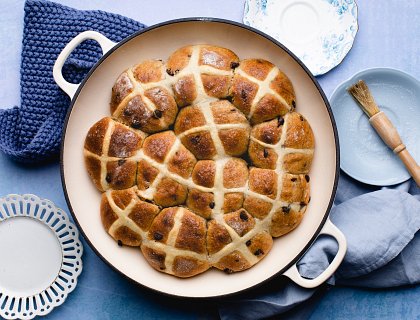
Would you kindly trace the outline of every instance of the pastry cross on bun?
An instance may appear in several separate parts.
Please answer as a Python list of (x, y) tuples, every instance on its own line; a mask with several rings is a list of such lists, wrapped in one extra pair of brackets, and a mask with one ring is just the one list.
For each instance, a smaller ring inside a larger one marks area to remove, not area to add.
[(296, 105), (293, 87), (289, 79), (272, 63), (259, 59), (240, 60), (230, 49), (207, 45), (193, 45), (178, 49), (171, 55), (166, 63), (160, 60), (146, 60), (124, 71), (113, 86), (110, 107), (112, 117), (104, 118), (93, 125), (87, 134), (84, 149), (86, 168), (95, 186), (103, 193), (100, 210), (104, 229), (121, 245), (139, 247), (147, 261), (156, 270), (183, 278), (196, 275), (214, 267), (229, 274), (250, 268), (263, 258), (271, 249), (274, 237), (282, 236), (297, 227), (302, 219), (309, 202), (309, 173), (314, 151), (314, 137), (308, 121), (294, 110)]

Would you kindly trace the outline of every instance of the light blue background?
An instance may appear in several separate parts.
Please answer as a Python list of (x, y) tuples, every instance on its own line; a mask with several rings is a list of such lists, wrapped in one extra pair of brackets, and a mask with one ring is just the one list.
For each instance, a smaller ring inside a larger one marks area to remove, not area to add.
[[(328, 97), (337, 85), (362, 69), (376, 67), (392, 67), (400, 69), (420, 79), (420, 49), (419, 45), (420, 33), (420, 0), (415, 0), (359, 0), (359, 31), (353, 48), (340, 66), (318, 79)], [(80, 277), (78, 286), (63, 305), (46, 317), (52, 319), (205, 319), (213, 317), (200, 304), (188, 301), (170, 299), (136, 286), (112, 270), (99, 259), (84, 241), (84, 271)], [(310, 319), (420, 319), (420, 285), (415, 287), (381, 290), (365, 290), (350, 288), (334, 288), (321, 298), (312, 314)], [(105, 0), (56, 0), (58, 2), (80, 9), (100, 9), (125, 15), (149, 25), (170, 19), (193, 16), (207, 16), (230, 19), (241, 22), (242, 18), (244, 0), (217, 0), (205, 1), (183, 0), (129, 0), (123, 1)], [(19, 78), (21, 39), (23, 24), (23, 0), (0, 0), (2, 7), (0, 11), (0, 109), (19, 104)], [(62, 191), (58, 164), (51, 164), (38, 167), (32, 167), (16, 164), (0, 153), (0, 196), (12, 193), (34, 193), (41, 197), (50, 199), (60, 207), (68, 211)]]

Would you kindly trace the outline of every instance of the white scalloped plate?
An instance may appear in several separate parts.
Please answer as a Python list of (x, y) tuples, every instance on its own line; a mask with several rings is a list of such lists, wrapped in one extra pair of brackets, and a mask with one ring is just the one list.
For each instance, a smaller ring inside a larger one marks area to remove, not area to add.
[(315, 76), (323, 74), (340, 64), (351, 48), (358, 29), (357, 14), (357, 6), (354, 0), (246, 0), (243, 22), (268, 34), (279, 41), (300, 58)]
[(49, 201), (30, 194), (20, 195), (12, 194), (0, 199), (0, 250), (1, 254), (0, 265), (0, 318), (11, 319), (29, 319), (49, 313), (53, 308), (62, 304), (68, 295), (77, 286), (77, 278), (82, 270), (82, 262), (81, 258), (83, 250), (76, 227), (70, 221), (66, 213)]

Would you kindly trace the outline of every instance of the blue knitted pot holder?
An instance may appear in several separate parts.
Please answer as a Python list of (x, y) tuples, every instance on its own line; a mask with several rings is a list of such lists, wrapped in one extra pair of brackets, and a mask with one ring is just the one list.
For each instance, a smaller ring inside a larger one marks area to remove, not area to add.
[[(119, 15), (100, 11), (81, 11), (51, 2), (43, 0), (27, 0), (25, 4), (25, 12), (23, 36), (23, 44), (21, 60), (21, 106), (8, 109), (0, 110), (0, 150), (15, 160), (28, 163), (37, 163), (53, 159), (57, 159), (60, 149), (62, 131), (65, 118), (71, 100), (55, 83), (52, 74), (53, 66), (57, 57), (67, 43), (78, 34), (87, 30), (96, 30), (116, 42), (141, 29), (146, 28), (143, 24)], [(73, 83), (80, 83), (92, 66), (98, 61), (102, 54), (100, 47), (96, 42), (90, 40), (83, 43), (71, 54), (63, 68), (63, 74), (66, 80)]]

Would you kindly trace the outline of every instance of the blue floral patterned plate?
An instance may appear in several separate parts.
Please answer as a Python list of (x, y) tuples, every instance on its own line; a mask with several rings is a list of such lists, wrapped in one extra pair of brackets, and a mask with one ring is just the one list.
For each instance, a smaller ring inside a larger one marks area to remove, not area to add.
[(354, 0), (246, 0), (243, 22), (270, 35), (279, 41), (299, 57), (315, 76), (323, 74), (340, 64), (351, 48), (358, 29), (357, 16), (357, 6)]

